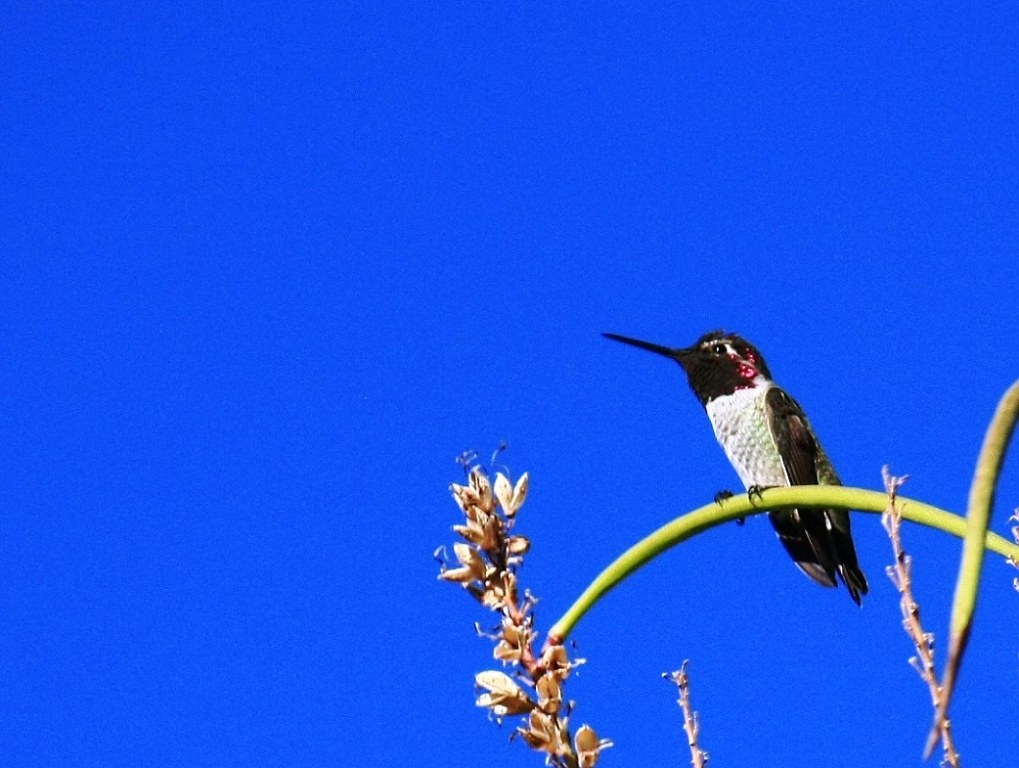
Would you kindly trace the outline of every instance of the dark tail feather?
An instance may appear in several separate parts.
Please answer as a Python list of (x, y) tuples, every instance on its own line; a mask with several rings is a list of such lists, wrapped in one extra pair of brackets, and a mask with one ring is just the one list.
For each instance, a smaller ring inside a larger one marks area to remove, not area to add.
[(823, 586), (832, 587), (836, 585), (836, 564), (832, 556), (830, 547), (826, 545), (828, 533), (822, 513), (809, 510), (802, 512), (794, 509), (770, 512), (769, 517), (778, 537), (789, 554), (799, 567), (815, 581)]
[(849, 591), (852, 598), (857, 605), (861, 605), (861, 595), (867, 594), (869, 590), (868, 584), (865, 576), (859, 566), (854, 563), (852, 566), (844, 565), (839, 565), (839, 575)]
[(849, 591), (852, 598), (858, 606), (861, 602), (861, 595), (867, 594), (869, 589), (868, 582), (859, 565), (850, 531), (849, 514), (841, 510), (827, 510), (823, 513), (830, 532), (830, 540), (838, 566), (838, 573)]
[(849, 530), (848, 515), (843, 512), (831, 510), (782, 510), (769, 513), (769, 517), (783, 546), (802, 571), (820, 585), (828, 587), (837, 586), (837, 574), (846, 585), (854, 602), (861, 604), (860, 595), (867, 593), (868, 587), (866, 579), (859, 567)]

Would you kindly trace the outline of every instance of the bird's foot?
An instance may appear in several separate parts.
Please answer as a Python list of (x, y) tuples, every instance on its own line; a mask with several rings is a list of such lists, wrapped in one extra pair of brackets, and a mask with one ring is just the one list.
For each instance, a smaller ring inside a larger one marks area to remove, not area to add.
[(748, 498), (753, 504), (755, 497), (760, 500), (764, 491), (777, 486), (763, 486), (755, 484), (747, 489)]
[[(715, 503), (722, 506), (725, 501), (735, 495), (732, 491), (726, 490), (721, 490), (715, 494), (714, 499)], [(746, 517), (740, 517), (736, 519), (737, 525), (743, 526), (746, 521)]]

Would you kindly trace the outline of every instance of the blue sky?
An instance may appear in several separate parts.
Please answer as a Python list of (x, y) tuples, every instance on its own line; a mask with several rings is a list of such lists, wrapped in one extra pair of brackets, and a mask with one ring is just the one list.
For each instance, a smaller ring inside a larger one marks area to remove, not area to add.
[[(494, 622), (454, 587), (437, 582), (433, 554), (458, 518), (446, 487), (463, 476), (453, 459), (467, 448), (487, 455), (506, 439), (502, 463), (533, 478), (519, 526), (534, 542), (521, 579), (539, 597), (538, 626), (547, 628), (606, 563), (647, 532), (738, 483), (677, 367), (601, 339), (604, 330), (685, 346), (708, 328), (736, 329), (761, 347), (775, 376), (805, 407), (846, 483), (878, 489), (882, 464), (912, 476), (903, 493), (961, 512), (983, 431), (998, 398), (1019, 373), (1015, 347), (1019, 176), (1019, 10), (922, 3), (695, 7), (466, 4), (294, 4), (14, 4), (3, 25), (0, 205), (3, 514), (0, 518), (0, 749), (8, 766), (438, 765), (486, 762), (541, 765), (473, 706), (473, 673), (494, 665), (472, 622)], [(927, 693), (910, 667), (895, 594), (883, 573), (891, 552), (876, 517), (856, 515), (853, 532), (872, 590), (859, 610), (843, 591), (818, 589), (793, 568), (763, 518), (714, 530), (665, 555), (607, 597), (578, 627), (573, 639), (588, 663), (570, 685), (576, 716), (616, 742), (603, 766), (686, 761), (674, 691), (658, 677), (687, 658), (711, 765), (917, 765), (930, 718)], [(992, 558), (953, 711), (958, 745), (968, 765), (998, 765), (1019, 751), (1019, 603), (1009, 567)], [(925, 623), (944, 640), (960, 543), (907, 526)], [(1019, 503), (1015, 455), (1002, 475), (995, 529)]]

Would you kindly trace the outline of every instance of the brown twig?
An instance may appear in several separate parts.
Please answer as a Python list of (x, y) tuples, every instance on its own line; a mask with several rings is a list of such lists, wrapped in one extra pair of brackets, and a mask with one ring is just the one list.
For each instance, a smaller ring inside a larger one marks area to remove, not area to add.
[[(1019, 543), (1019, 509), (1015, 509), (1013, 516), (1009, 520), (1017, 524), (1012, 529), (1013, 536), (1017, 543)], [(1015, 568), (1019, 569), (1019, 561), (1010, 557), (1009, 561)], [(1019, 592), (1019, 576), (1013, 580), (1013, 587)]]
[(699, 718), (697, 713), (693, 710), (689, 686), (689, 680), (686, 670), (690, 660), (685, 660), (680, 669), (664, 676), (678, 687), (678, 703), (683, 714), (684, 726), (690, 751), (692, 768), (707, 768), (708, 762), (708, 753), (699, 748)]
[[(893, 477), (885, 466), (882, 471), (886, 491), (889, 498), (888, 507), (882, 517), (882, 523), (888, 533), (893, 547), (895, 562), (885, 570), (900, 595), (900, 605), (903, 618), (903, 626), (916, 648), (917, 655), (910, 659), (910, 663), (928, 686), (935, 712), (939, 711), (941, 688), (935, 670), (934, 659), (933, 634), (924, 631), (920, 618), (920, 609), (913, 595), (911, 581), (912, 558), (903, 550), (901, 538), (901, 516), (896, 506), (896, 493), (908, 477)], [(944, 754), (943, 764), (955, 768), (959, 768), (960, 760), (954, 744), (950, 721), (946, 714), (934, 724), (939, 734)]]

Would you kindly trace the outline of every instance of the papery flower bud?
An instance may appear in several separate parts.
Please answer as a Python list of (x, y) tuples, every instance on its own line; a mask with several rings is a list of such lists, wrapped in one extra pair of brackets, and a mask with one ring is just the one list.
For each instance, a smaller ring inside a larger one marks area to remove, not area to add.
[(601, 750), (613, 745), (609, 740), (599, 740), (596, 731), (585, 723), (578, 731), (575, 737), (575, 746), (580, 768), (595, 768)]
[(538, 695), (539, 705), (543, 712), (554, 715), (558, 713), (562, 707), (562, 688), (559, 680), (553, 673), (546, 673), (538, 679), (536, 686), (536, 691)]
[(494, 507), (491, 484), (488, 477), (479, 469), (475, 468), (470, 475), (470, 481), (471, 487), (478, 496), (477, 505), (487, 512), (492, 512)]
[(523, 505), (529, 488), (529, 475), (525, 472), (518, 480), (514, 488), (511, 502), (507, 510), (507, 516), (513, 517), (516, 513)]
[(526, 537), (519, 535), (511, 536), (507, 541), (507, 551), (512, 556), (519, 556), (524, 554), (529, 551), (530, 543)]
[(469, 568), (475, 579), (483, 581), (494, 568), (486, 564), (475, 547), (463, 542), (456, 542), (453, 546), (457, 558), (464, 567)]
[(520, 686), (511, 678), (503, 672), (496, 670), (488, 670), (477, 674), (475, 678), (476, 685), (486, 691), (478, 697), (476, 702), (477, 706), (489, 708), (495, 716), (500, 717), (525, 713), (533, 709), (534, 704)]
[(513, 493), (513, 488), (508, 478), (500, 472), (496, 474), (496, 479), (494, 487), (494, 494), (504, 512), (511, 515), (511, 509)]

